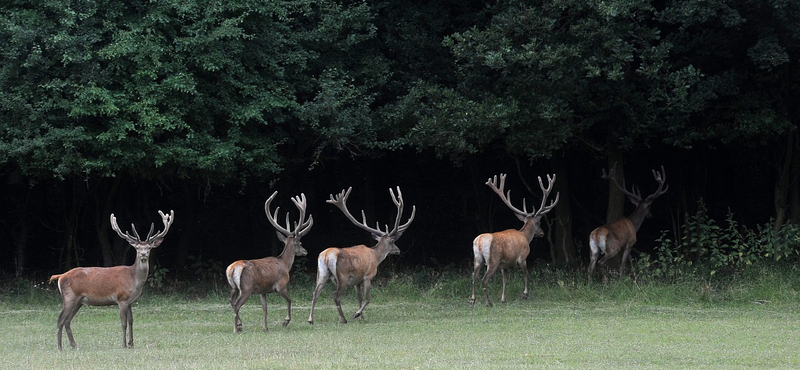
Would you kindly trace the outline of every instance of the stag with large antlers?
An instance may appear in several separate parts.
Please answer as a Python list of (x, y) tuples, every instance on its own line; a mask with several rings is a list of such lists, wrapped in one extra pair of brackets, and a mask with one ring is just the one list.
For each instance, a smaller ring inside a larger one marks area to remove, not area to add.
[(620, 185), (615, 178), (615, 168), (611, 169), (607, 175), (604, 168), (602, 178), (608, 180), (621, 190), (636, 207), (632, 214), (627, 217), (623, 216), (607, 224), (594, 229), (590, 234), (589, 241), (591, 253), (588, 275), (589, 282), (591, 282), (594, 269), (600, 253), (604, 254), (603, 258), (599, 260), (600, 264), (604, 265), (606, 261), (615, 256), (621, 251), (623, 252), (622, 259), (620, 263), (620, 276), (623, 272), (626, 262), (629, 258), (631, 249), (637, 240), (637, 233), (644, 219), (650, 216), (650, 207), (655, 199), (667, 192), (668, 188), (665, 184), (666, 175), (663, 165), (660, 172), (652, 170), (653, 175), (658, 184), (657, 191), (643, 199), (640, 192), (635, 185), (633, 191), (629, 191), (624, 184)]
[[(122, 333), (122, 347), (133, 346), (133, 325), (132, 304), (138, 300), (142, 293), (142, 289), (149, 272), (149, 259), (151, 250), (161, 245), (174, 219), (174, 210), (168, 216), (159, 211), (164, 226), (164, 230), (154, 234), (153, 223), (146, 238), (141, 239), (134, 225), (131, 225), (133, 234), (123, 233), (118, 226), (115, 216), (111, 213), (110, 220), (112, 227), (122, 239), (126, 241), (137, 250), (135, 264), (128, 266), (100, 267), (80, 267), (71, 269), (65, 273), (51, 276), (50, 281), (58, 280), (58, 286), (63, 302), (63, 306), (57, 321), (57, 341), (58, 349), (62, 350), (62, 329), (65, 328), (72, 348), (77, 348), (70, 325), (72, 320), (82, 305), (98, 306), (119, 305)], [(126, 329), (130, 327), (129, 340), (126, 344)]]
[(498, 194), (506, 206), (512, 210), (520, 221), (524, 223), (520, 230), (511, 229), (498, 232), (481, 234), (474, 239), (473, 244), (474, 262), (473, 264), (471, 306), (476, 302), (476, 281), (481, 269), (486, 266), (486, 271), (482, 279), (482, 286), (487, 306), (493, 305), (489, 297), (487, 287), (488, 279), (500, 268), (502, 276), (502, 284), (501, 303), (506, 301), (507, 269), (516, 265), (520, 267), (524, 275), (524, 285), (523, 298), (527, 299), (529, 292), (528, 282), (529, 278), (526, 261), (530, 251), (530, 243), (534, 237), (540, 237), (544, 235), (540, 226), (541, 218), (555, 207), (559, 199), (558, 193), (548, 206), (547, 200), (556, 179), (554, 174), (551, 178), (548, 174), (548, 187), (544, 186), (542, 178), (538, 177), (539, 184), (543, 192), (542, 201), (538, 211), (534, 208), (528, 213), (524, 197), (522, 211), (511, 204), (510, 190), (504, 194), (506, 174), (501, 174), (499, 188), (497, 175), (485, 182), (494, 192)]
[[(313, 325), (315, 304), (327, 280), (333, 281), (336, 286), (334, 301), (339, 313), (341, 323), (348, 323), (341, 308), (341, 296), (346, 288), (355, 286), (359, 307), (352, 318), (362, 317), (363, 311), (370, 301), (371, 280), (376, 276), (378, 265), (390, 254), (399, 254), (401, 250), (394, 244), (415, 219), (415, 206), (412, 206), (412, 212), (407, 222), (400, 225), (404, 206), (404, 202), (399, 186), (397, 190), (397, 197), (390, 188), (390, 194), (397, 209), (397, 215), (393, 227), (390, 231), (387, 224), (383, 231), (378, 223), (375, 228), (368, 227), (366, 217), (362, 209), (362, 222), (358, 222), (352, 215), (348, 209), (346, 203), (352, 189), (351, 187), (335, 196), (331, 195), (327, 202), (337, 206), (350, 221), (361, 229), (368, 231), (378, 243), (372, 247), (360, 245), (344, 248), (329, 248), (320, 253), (318, 259), (318, 269), (315, 288), (311, 305), (311, 310), (308, 322)], [(362, 287), (364, 296), (362, 302)]]
[(276, 292), (287, 301), (287, 315), (283, 323), (285, 328), (291, 320), (291, 299), (286, 287), (289, 281), (289, 273), (296, 256), (304, 256), (308, 253), (302, 246), (300, 239), (309, 232), (313, 224), (313, 218), (309, 215), (306, 220), (306, 199), (304, 194), (291, 199), (300, 212), (299, 221), (294, 223), (294, 228), (290, 228), (289, 214), (286, 215), (286, 227), (280, 226), (277, 221), (279, 206), (274, 213), (270, 213), (270, 205), (277, 194), (277, 190), (265, 201), (265, 210), (268, 220), (276, 230), (277, 236), (284, 244), (284, 249), (278, 257), (268, 257), (260, 259), (235, 261), (226, 268), (226, 276), (231, 289), (230, 302), (234, 312), (234, 333), (242, 332), (242, 322), (239, 315), (240, 309), (252, 294), (259, 294), (263, 312), (263, 320), (262, 329), (267, 331), (267, 307), (266, 294)]

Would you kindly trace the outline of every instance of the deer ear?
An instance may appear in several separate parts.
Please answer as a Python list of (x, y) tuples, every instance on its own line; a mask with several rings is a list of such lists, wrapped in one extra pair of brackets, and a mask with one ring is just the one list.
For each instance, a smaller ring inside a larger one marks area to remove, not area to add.
[(276, 231), (277, 236), (281, 242), (286, 242), (287, 238), (285, 235), (278, 231)]
[(376, 241), (380, 241), (383, 236), (384, 236), (383, 234), (371, 233), (372, 238)]
[(515, 212), (516, 217), (520, 220), (520, 221), (525, 222), (527, 217), (524, 215), (519, 214)]
[(155, 240), (154, 240), (152, 244), (152, 247), (155, 248), (160, 246), (164, 239), (163, 238), (159, 238)]

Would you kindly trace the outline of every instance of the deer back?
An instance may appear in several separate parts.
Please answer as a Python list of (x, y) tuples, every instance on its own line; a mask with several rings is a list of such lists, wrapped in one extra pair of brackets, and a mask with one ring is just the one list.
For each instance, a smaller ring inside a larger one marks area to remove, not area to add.
[(369, 279), (373, 278), (377, 273), (378, 266), (386, 257), (389, 253), (390, 248), (388, 246), (383, 248), (375, 248), (379, 246), (369, 247), (365, 245), (359, 245), (340, 249), (337, 255), (337, 273), (344, 275), (350, 276), (357, 282), (363, 280), (365, 277)]
[(133, 266), (116, 266), (112, 267), (82, 267), (74, 268), (61, 275), (56, 275), (59, 289), (62, 295), (68, 295), (72, 297), (85, 300), (85, 304), (94, 305), (106, 305), (138, 299), (142, 291), (142, 287), (135, 284)]
[(623, 216), (603, 226), (597, 228), (590, 233), (590, 240), (594, 241), (599, 246), (605, 246), (603, 253), (614, 255), (626, 246), (635, 244), (637, 240), (637, 230), (630, 218)]

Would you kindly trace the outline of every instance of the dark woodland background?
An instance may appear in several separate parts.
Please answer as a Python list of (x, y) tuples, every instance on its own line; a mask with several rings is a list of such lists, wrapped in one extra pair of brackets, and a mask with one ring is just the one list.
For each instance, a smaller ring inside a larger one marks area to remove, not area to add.
[(114, 212), (123, 231), (133, 222), (141, 233), (153, 222), (160, 228), (157, 211), (175, 210), (175, 221), (163, 245), (154, 252), (152, 263), (176, 276), (199, 269), (221, 272), (231, 261), (277, 255), (282, 248), (264, 214), (264, 202), (273, 191), (280, 192), (273, 205), (298, 216), (289, 198), (304, 192), (316, 224), (302, 241), (310, 256), (297, 260), (295, 270), (314, 272), (316, 254), (330, 246), (372, 245), (372, 240), (325, 200), (351, 185), (350, 211), (364, 210), (370, 223), (392, 224), (395, 213), (388, 189), (400, 186), (407, 206), (417, 206), (417, 219), (397, 243), (403, 254), (386, 259), (395, 268), (471, 268), (471, 241), (480, 233), (522, 227), (520, 223), (485, 184), (488, 178), (505, 172), (514, 204), (539, 205), (541, 193), (536, 177), (556, 173), (561, 202), (543, 221), (547, 236), (533, 240), (529, 265), (582, 266), (587, 262), (589, 231), (634, 208), (600, 174), (614, 164), (627, 185), (637, 185), (645, 196), (657, 188), (651, 171), (664, 166), (669, 192), (656, 200), (639, 233), (634, 258), (651, 251), (662, 231), (679, 240), (684, 219), (702, 203), (718, 221), (731, 214), (742, 227), (780, 228), (798, 221), (800, 159), (797, 146), (800, 7), (796, 2), (758, 1), (609, 1), (461, 2), (238, 1), (220, 2), (174, 1), (116, 3), (109, 1), (18, 1), (0, 4), (0, 206), (0, 270), (1, 276), (40, 279), (75, 266), (105, 266), (132, 263), (131, 248), (110, 229), (109, 215)]

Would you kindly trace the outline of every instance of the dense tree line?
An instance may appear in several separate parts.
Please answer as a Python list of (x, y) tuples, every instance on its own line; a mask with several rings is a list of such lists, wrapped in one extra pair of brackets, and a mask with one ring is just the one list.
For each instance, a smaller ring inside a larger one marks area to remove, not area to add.
[(681, 219), (701, 198), (716, 214), (734, 213), (744, 225), (770, 224), (776, 229), (797, 220), (800, 198), (797, 138), (800, 4), (790, 1), (759, 0), (665, 1), (419, 1), (150, 1), (13, 0), (0, 4), (0, 170), (3, 178), (0, 271), (21, 276), (76, 266), (130, 263), (129, 248), (110, 233), (109, 214), (145, 227), (157, 210), (176, 210), (175, 229), (154, 258), (160, 265), (176, 271), (274, 254), (277, 242), (264, 219), (263, 200), (276, 189), (285, 210), (290, 196), (306, 193), (316, 224), (305, 240), (311, 258), (326, 247), (368, 242), (325, 202), (328, 195), (353, 185), (354, 206), (381, 219), (393, 216), (387, 188), (398, 185), (420, 212), (405, 238), (398, 264), (460, 264), (471, 256), (470, 242), (478, 233), (520, 226), (484, 184), (488, 177), (506, 171), (515, 198), (538, 204), (536, 177), (555, 172), (561, 201), (545, 223), (549, 235), (533, 243), (533, 258), (558, 263), (581, 263), (586, 257), (586, 237), (591, 229), (630, 210), (619, 190), (600, 179), (600, 169), (617, 165), (617, 177), (648, 191), (654, 184), (649, 170), (665, 165), (670, 192), (653, 207), (654, 218), (644, 224), (641, 250), (662, 230), (677, 230)]

